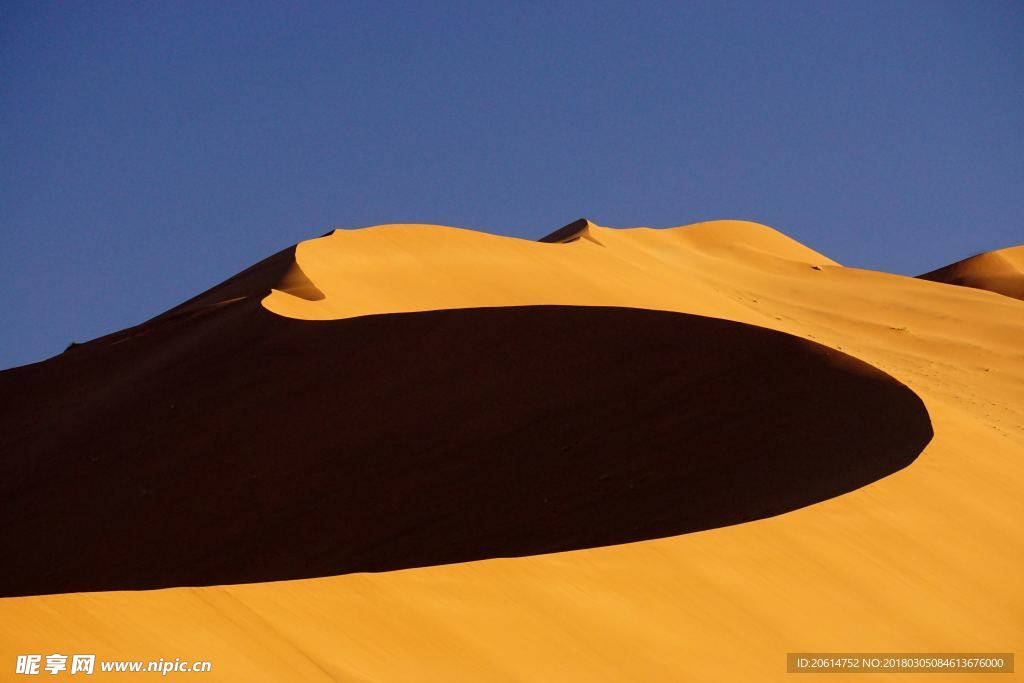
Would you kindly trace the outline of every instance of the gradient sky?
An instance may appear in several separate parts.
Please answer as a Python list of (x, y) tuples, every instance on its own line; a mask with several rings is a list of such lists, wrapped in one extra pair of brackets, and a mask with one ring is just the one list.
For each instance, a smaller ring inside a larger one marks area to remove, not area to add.
[(0, 368), (40, 360), (79, 342), (146, 320), (291, 243), (338, 228), (393, 222), (431, 222), (535, 238), (583, 215), (602, 225), (665, 227), (721, 217), (765, 222), (845, 264), (913, 275), (984, 250), (1024, 243), (1024, 2), (740, 2), (636, 3), (580, 2), (453, 3), (7, 2), (0, 4)]

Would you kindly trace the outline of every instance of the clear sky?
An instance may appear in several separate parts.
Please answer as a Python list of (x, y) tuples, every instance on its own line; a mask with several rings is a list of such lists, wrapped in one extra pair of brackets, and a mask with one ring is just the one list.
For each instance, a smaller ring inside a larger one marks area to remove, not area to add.
[(7, 2), (0, 2), (0, 368), (40, 360), (67, 346), (143, 321), (290, 244), (338, 228), (393, 222), (431, 222), (535, 238), (583, 215), (602, 225), (662, 227), (718, 218), (743, 218), (767, 223), (845, 264), (913, 275), (981, 251), (1024, 242), (1024, 3), (987, 1), (584, 2), (445, 3)]

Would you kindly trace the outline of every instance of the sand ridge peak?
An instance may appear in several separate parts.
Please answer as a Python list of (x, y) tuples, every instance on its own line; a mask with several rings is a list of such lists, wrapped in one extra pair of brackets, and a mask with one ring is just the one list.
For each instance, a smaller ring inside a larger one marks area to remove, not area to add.
[(597, 227), (588, 219), (584, 218), (580, 218), (538, 239), (537, 242), (548, 243), (568, 243), (583, 238), (589, 237), (592, 228)]

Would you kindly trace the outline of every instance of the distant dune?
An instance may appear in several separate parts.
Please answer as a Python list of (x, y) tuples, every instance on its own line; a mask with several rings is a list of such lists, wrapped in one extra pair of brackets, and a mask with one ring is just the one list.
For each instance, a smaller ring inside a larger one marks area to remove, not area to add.
[(1024, 307), (1011, 285), (1020, 274), (1020, 246), (967, 260), (918, 279), (848, 268), (764, 225), (720, 220), (669, 229), (610, 229), (581, 219), (535, 242), (444, 226), (394, 225), (332, 232), (280, 252), (147, 323), (74, 347), (49, 361), (0, 372), (0, 536), (5, 552), (0, 599), (0, 659), (31, 652), (84, 652), (115, 660), (187, 657), (214, 662), (208, 681), (437, 680), (784, 680), (786, 651), (1011, 651), (1021, 649), (1024, 483)]
[(1024, 245), (979, 254), (919, 276), (922, 279), (985, 290), (1024, 300)]

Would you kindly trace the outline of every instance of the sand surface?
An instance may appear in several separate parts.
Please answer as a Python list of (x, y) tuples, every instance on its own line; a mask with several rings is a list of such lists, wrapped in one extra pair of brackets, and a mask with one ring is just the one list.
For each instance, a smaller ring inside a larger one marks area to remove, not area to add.
[[(215, 662), (205, 680), (610, 680), (782, 680), (787, 651), (1017, 651), (1024, 642), (1024, 541), (1019, 533), (1024, 501), (1024, 301), (989, 291), (844, 267), (764, 226), (728, 220), (666, 230), (614, 230), (583, 223), (550, 242), (533, 242), (438, 226), (389, 226), (333, 233), (279, 254), (273, 267), (255, 268), (154, 321), (72, 351), (66, 358), (129, 345), (199, 315), (230, 321), (224, 311), (261, 301), (265, 310), (302, 325), (355, 322), (358, 316), (508, 306), (624, 307), (707, 316), (788, 333), (868, 363), (916, 393), (927, 410), (935, 436), (912, 464), (864, 487), (778, 516), (666, 538), (551, 554), (304, 580), (135, 592), (79, 593), (0, 599), (0, 646), (4, 662), (24, 652), (87, 652), (110, 658), (181, 657)], [(183, 550), (168, 543), (168, 564)], [(303, 425), (297, 424), (294, 440), (303, 442)]]

